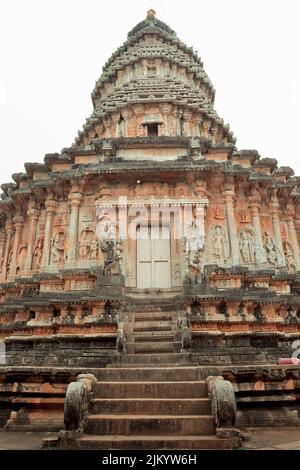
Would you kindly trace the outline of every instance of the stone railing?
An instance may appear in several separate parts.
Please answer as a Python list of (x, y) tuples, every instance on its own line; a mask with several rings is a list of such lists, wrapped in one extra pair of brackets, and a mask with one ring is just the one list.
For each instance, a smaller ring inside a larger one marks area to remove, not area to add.
[(96, 377), (92, 374), (81, 374), (77, 376), (76, 382), (69, 383), (67, 390), (64, 405), (64, 430), (60, 431), (58, 438), (58, 446), (61, 448), (72, 448), (76, 447), (77, 438), (83, 433), (84, 421), (89, 411), (89, 405), (91, 396), (92, 384), (97, 381)]

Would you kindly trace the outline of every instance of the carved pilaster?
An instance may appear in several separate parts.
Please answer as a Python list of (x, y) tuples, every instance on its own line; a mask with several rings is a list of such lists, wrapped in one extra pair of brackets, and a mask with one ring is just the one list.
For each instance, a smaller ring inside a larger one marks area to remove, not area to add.
[(287, 207), (287, 220), (289, 236), (293, 249), (295, 261), (295, 263), (297, 271), (300, 271), (299, 247), (294, 221), (295, 219), (295, 212), (294, 207), (292, 203), (289, 203)]
[(234, 213), (234, 198), (235, 194), (233, 190), (228, 189), (224, 191), (224, 197), (226, 209), (227, 220), (229, 237), (230, 241), (231, 252), (232, 266), (236, 266), (240, 264), (239, 255), (239, 245), (236, 225)]
[(11, 219), (9, 219), (6, 223), (6, 228), (5, 226), (6, 234), (6, 243), (5, 247), (3, 264), (2, 275), (3, 280), (5, 280), (7, 276), (7, 268), (8, 262), (10, 255), (11, 246), (11, 242), (13, 234), (13, 224)]
[(184, 128), (184, 135), (187, 136), (191, 136), (190, 122), (192, 115), (193, 114), (189, 111), (185, 111), (183, 112)]
[(24, 220), (23, 216), (18, 215), (13, 218), (13, 221), (15, 229), (15, 233), (13, 245), (12, 256), (10, 266), (9, 274), (9, 278), (12, 279), (15, 277), (16, 273), (17, 264), (18, 256), (18, 251), (20, 243), (23, 224)]
[(57, 203), (53, 198), (50, 198), (45, 201), (46, 212), (45, 235), (43, 253), (41, 267), (41, 271), (45, 271), (49, 270), (50, 250), (51, 239), (53, 227), (53, 219)]
[(27, 255), (25, 265), (25, 274), (29, 274), (31, 270), (32, 266), (33, 250), (34, 240), (35, 242), (36, 230), (37, 222), (39, 214), (39, 211), (35, 209), (31, 209), (27, 211), (27, 215), (29, 219), (29, 231), (27, 249)]
[(6, 247), (5, 243), (7, 238), (7, 234), (5, 229), (2, 229), (0, 232), (0, 278), (3, 278), (4, 273), (5, 269), (5, 247)]
[(273, 194), (271, 205), (272, 211), (272, 219), (275, 238), (276, 244), (280, 254), (280, 260), (282, 260), (281, 265), (285, 267), (285, 260), (283, 254), (283, 249), (281, 235), (280, 223), (279, 210), (279, 205), (278, 201), (277, 196), (276, 194)]
[(267, 261), (266, 253), (263, 247), (262, 238), (260, 219), (260, 212), (259, 214), (261, 200), (259, 194), (255, 194), (255, 195), (249, 197), (253, 224), (254, 231), (255, 247), (255, 253), (256, 263), (259, 265), (265, 264)]
[(132, 116), (133, 113), (131, 109), (126, 109), (122, 111), (122, 114), (125, 120), (125, 136), (123, 137), (129, 137), (130, 135), (130, 123), (129, 121)]
[(76, 261), (76, 257), (78, 238), (78, 229), (79, 209), (82, 198), (82, 192), (71, 192), (68, 197), (70, 209), (70, 216), (68, 232), (69, 234), (69, 243), (68, 262), (68, 266), (75, 266)]

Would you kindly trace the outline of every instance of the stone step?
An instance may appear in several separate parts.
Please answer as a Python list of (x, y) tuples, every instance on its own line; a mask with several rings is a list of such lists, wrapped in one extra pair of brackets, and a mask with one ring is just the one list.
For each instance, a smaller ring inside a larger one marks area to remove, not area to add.
[(106, 368), (101, 370), (96, 374), (99, 382), (107, 381), (112, 382), (124, 382), (134, 381), (136, 382), (141, 381), (143, 382), (148, 381), (159, 381), (163, 380), (164, 382), (169, 381), (197, 381), (199, 378), (199, 370), (195, 367), (169, 367), (141, 368), (134, 368), (129, 368)]
[[(159, 364), (170, 365), (175, 365), (186, 364), (190, 363), (191, 359), (190, 354), (186, 353), (177, 353), (145, 354), (132, 354), (126, 353), (128, 354), (123, 354), (118, 357), (117, 360), (119, 364), (126, 364), (143, 365), (143, 366)], [(112, 365), (115, 367), (115, 364)]]
[(134, 323), (133, 326), (133, 331), (136, 332), (141, 332), (146, 331), (144, 332), (159, 331), (170, 331), (174, 330), (177, 326), (177, 322), (166, 321), (162, 322), (160, 321), (156, 322), (152, 321), (140, 321), (142, 322)]
[(208, 398), (206, 381), (193, 381), (171, 382), (165, 382), (161, 381), (155, 382), (148, 382), (95, 382), (93, 389), (93, 398), (173, 398)]
[(92, 399), (91, 406), (91, 414), (107, 414), (112, 413), (117, 414), (158, 415), (170, 415), (174, 414), (179, 415), (203, 415), (210, 414), (211, 410), (210, 400), (206, 398), (164, 399), (152, 399), (146, 398), (122, 399), (118, 398), (112, 399)]
[(126, 342), (126, 346), (128, 353), (146, 353), (175, 352), (180, 352), (183, 344), (179, 341), (174, 341), (148, 342)]
[(88, 434), (107, 435), (107, 434), (120, 435), (126, 435), (131, 436), (132, 434), (143, 435), (165, 435), (211, 435), (215, 433), (215, 426), (213, 417), (209, 415), (193, 415), (171, 416), (160, 415), (156, 416), (146, 415), (113, 415), (102, 415), (91, 415), (87, 417), (84, 427), (84, 432)]
[(135, 313), (143, 313), (148, 312), (146, 313), (165, 312), (170, 313), (176, 312), (176, 310), (174, 304), (169, 302), (162, 304), (161, 299), (160, 299), (159, 303), (155, 304), (156, 303), (152, 301), (147, 303), (143, 303), (137, 304), (132, 307), (132, 311)]
[(166, 313), (160, 312), (162, 313), (156, 313), (152, 312), (150, 313), (139, 313), (133, 314), (133, 316), (132, 320), (136, 322), (145, 322), (149, 321), (153, 322), (153, 321), (157, 322), (161, 322), (165, 321), (172, 322), (177, 321), (178, 317), (177, 313)]
[(135, 343), (140, 342), (149, 342), (149, 340), (152, 342), (158, 342), (175, 341), (175, 336), (179, 337), (178, 340), (180, 337), (180, 331), (179, 333), (171, 332), (163, 332), (159, 331), (153, 332), (135, 332), (135, 331), (127, 336), (135, 342)]
[(237, 439), (220, 439), (215, 436), (182, 436), (166, 435), (160, 437), (156, 435), (146, 435), (142, 436), (138, 435), (132, 435), (128, 436), (120, 435), (105, 435), (107, 436), (88, 435), (84, 434), (79, 440), (79, 446), (80, 450), (105, 450), (109, 449), (114, 450), (157, 450), (172, 449), (183, 450), (181, 449), (192, 450), (200, 449), (207, 450), (226, 450), (238, 447)]

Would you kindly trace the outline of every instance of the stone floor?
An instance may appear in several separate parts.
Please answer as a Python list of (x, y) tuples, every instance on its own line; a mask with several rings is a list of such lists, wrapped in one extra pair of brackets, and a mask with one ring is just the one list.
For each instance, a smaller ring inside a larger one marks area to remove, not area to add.
[[(300, 427), (279, 427), (277, 428), (248, 428), (247, 431), (250, 436), (250, 441), (244, 443), (243, 448), (247, 449), (268, 450), (300, 450)], [(28, 433), (6, 432), (0, 429), (0, 450), (36, 450), (41, 448), (42, 439), (45, 437), (55, 437), (57, 433)]]

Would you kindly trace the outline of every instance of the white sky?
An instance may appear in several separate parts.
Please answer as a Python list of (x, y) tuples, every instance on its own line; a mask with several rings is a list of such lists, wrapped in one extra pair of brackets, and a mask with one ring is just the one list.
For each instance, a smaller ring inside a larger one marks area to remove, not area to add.
[(24, 171), (24, 162), (42, 162), (45, 154), (58, 151), (71, 145), (92, 109), (90, 94), (106, 60), (126, 40), (127, 32), (146, 16), (147, 9), (154, 7), (158, 18), (166, 22), (188, 46), (193, 46), (204, 62), (204, 67), (216, 89), (216, 108), (222, 118), (229, 123), (237, 139), (238, 148), (258, 149), (262, 157), (275, 157), (280, 165), (291, 166), (300, 175), (299, 123), (300, 93), (300, 0), (148, 0), (0, 0), (0, 183), (9, 182), (11, 173)]

